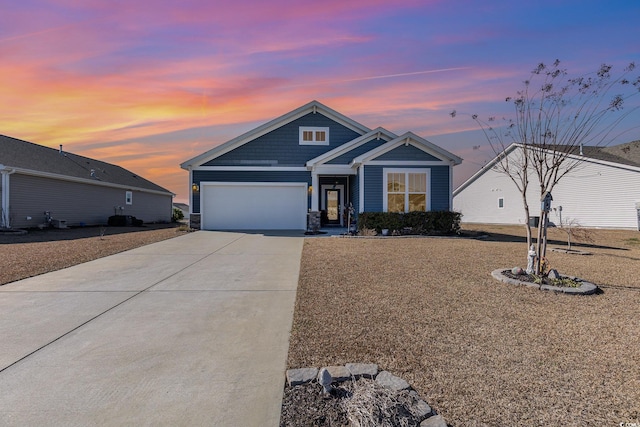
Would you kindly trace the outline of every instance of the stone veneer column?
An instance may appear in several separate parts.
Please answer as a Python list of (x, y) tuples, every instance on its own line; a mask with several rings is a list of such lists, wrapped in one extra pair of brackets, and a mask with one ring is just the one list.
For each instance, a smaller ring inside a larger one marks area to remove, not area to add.
[(190, 228), (197, 229), (199, 230), (201, 227), (201, 215), (199, 214), (192, 214), (194, 213), (190, 214), (189, 222)]

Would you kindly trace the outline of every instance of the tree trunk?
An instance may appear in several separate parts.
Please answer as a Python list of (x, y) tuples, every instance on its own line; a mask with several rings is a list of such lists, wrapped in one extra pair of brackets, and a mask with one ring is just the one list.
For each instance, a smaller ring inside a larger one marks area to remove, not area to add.
[(531, 246), (532, 242), (532, 233), (531, 226), (529, 220), (530, 216), (530, 213), (528, 205), (526, 198), (526, 194), (523, 194), (523, 198), (525, 214), (525, 223), (527, 234), (527, 252)]
[(545, 212), (541, 211), (538, 225), (536, 247), (536, 253), (535, 272), (536, 276), (541, 274), (541, 264), (542, 248), (543, 226), (543, 221), (544, 213)]

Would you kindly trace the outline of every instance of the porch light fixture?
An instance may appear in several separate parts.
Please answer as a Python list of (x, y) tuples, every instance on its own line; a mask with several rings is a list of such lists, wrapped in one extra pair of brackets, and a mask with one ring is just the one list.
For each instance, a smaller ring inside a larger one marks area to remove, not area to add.
[(195, 192), (199, 192), (199, 186), (198, 184), (194, 182), (192, 185), (192, 191)]
[(308, 189), (308, 194), (311, 195), (313, 194), (313, 186), (309, 186)]

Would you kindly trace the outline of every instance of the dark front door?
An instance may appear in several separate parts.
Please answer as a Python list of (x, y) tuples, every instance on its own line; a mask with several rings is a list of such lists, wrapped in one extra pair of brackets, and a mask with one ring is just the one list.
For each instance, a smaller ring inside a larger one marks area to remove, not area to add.
[(326, 209), (327, 215), (327, 225), (340, 225), (340, 202), (341, 198), (339, 189), (327, 189), (325, 192)]

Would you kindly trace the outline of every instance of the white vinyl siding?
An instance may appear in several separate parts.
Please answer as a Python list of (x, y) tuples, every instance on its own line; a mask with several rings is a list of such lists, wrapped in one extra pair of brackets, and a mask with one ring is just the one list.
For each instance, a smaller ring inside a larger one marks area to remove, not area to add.
[[(557, 225), (561, 219), (557, 208), (562, 205), (562, 220), (575, 219), (584, 227), (637, 229), (638, 223), (635, 203), (640, 200), (640, 170), (637, 168), (604, 164), (593, 161), (584, 161), (581, 166), (562, 178), (552, 191), (553, 198), (549, 220)], [(506, 176), (494, 170), (489, 169), (454, 195), (453, 210), (463, 213), (463, 222), (474, 223), (507, 224), (524, 224), (526, 220), (521, 195), (511, 180)], [(531, 216), (540, 216), (540, 195), (532, 173), (527, 196)], [(495, 198), (504, 198), (512, 201), (499, 208)]]

